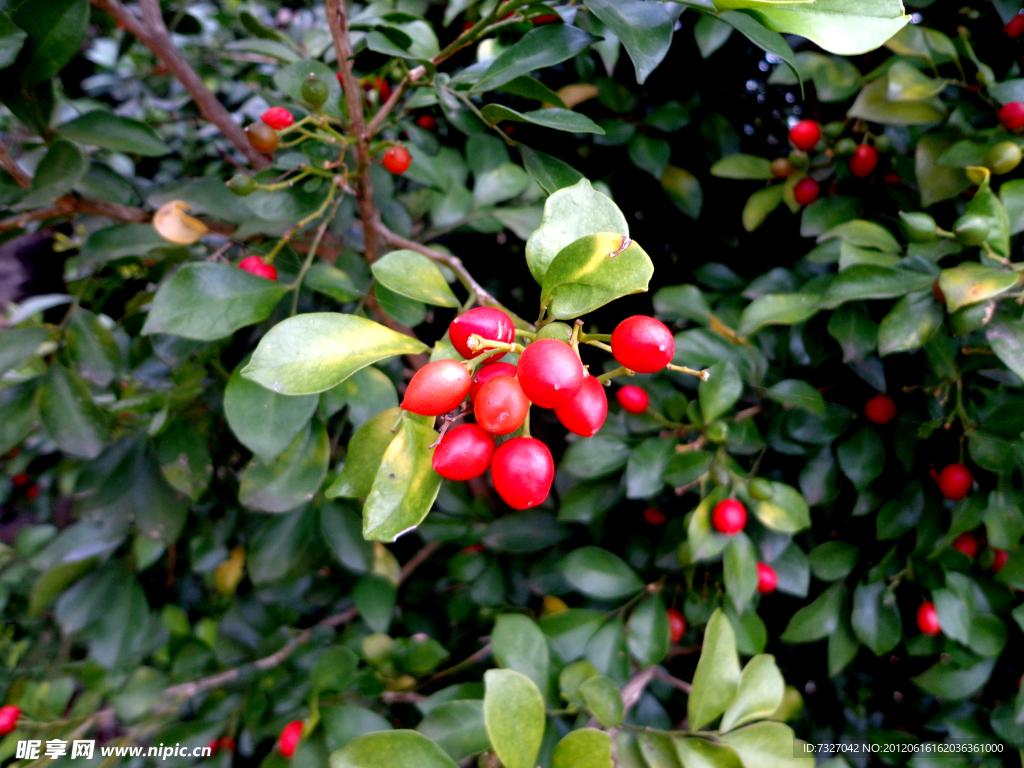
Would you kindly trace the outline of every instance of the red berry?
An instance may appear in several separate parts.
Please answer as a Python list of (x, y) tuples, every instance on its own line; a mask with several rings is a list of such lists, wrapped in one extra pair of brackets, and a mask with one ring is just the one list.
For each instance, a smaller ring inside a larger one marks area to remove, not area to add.
[(923, 634), (935, 636), (940, 633), (941, 628), (934, 602), (926, 601), (919, 608), (916, 615), (917, 626)]
[(479, 392), (483, 385), (495, 378), (507, 376), (512, 377), (516, 376), (516, 365), (509, 363), (498, 362), (479, 366), (473, 376), (469, 396), (470, 402), (474, 403)]
[(386, 102), (390, 97), (392, 92), (391, 87), (387, 80), (380, 76), (376, 76), (374, 79), (373, 88), (376, 89), (379, 95), (380, 102)]
[(40, 490), (38, 485), (33, 484), (29, 486), (26, 490), (26, 498), (30, 501), (34, 500), (39, 496)]
[(678, 644), (687, 630), (687, 623), (685, 617), (676, 608), (671, 608), (666, 611), (668, 619), (670, 633), (670, 637), (672, 644)]
[(1014, 131), (1024, 126), (1024, 102), (1014, 101), (1006, 104), (999, 110), (998, 117), (1000, 124), (1007, 130)]
[(210, 756), (216, 754), (219, 748), (220, 744), (220, 739), (216, 738), (210, 740), (206, 746), (206, 748), (210, 750)]
[(524, 423), (529, 411), (530, 403), (516, 378), (505, 376), (498, 376), (482, 386), (474, 402), (474, 414), (478, 425), (491, 434), (503, 435), (512, 433)]
[[(515, 327), (508, 315), (503, 311), (490, 307), (476, 307), (456, 317), (449, 326), (449, 340), (462, 357), (468, 359), (480, 354), (484, 351), (486, 347), (470, 348), (470, 336), (476, 334), (485, 339), (506, 343), (512, 343), (515, 333)], [(498, 350), (493, 354), (486, 358), (485, 362), (494, 362), (506, 354), (506, 350)]]
[(261, 121), (276, 131), (280, 131), (294, 124), (294, 119), (291, 113), (286, 109), (282, 107), (272, 107), (264, 112), (261, 116)]
[(415, 373), (408, 385), (401, 407), (406, 410), (422, 415), (437, 416), (445, 414), (459, 406), (468, 393), (471, 383), (471, 377), (464, 365), (454, 360), (439, 360), (428, 364)]
[(21, 487), (29, 483), (30, 477), (28, 473), (22, 472), (13, 476), (11, 480), (13, 487)]
[(262, 154), (269, 155), (275, 151), (279, 143), (278, 133), (263, 122), (254, 122), (246, 128), (247, 139), (252, 147)]
[(713, 510), (712, 517), (712, 522), (715, 529), (720, 532), (729, 535), (736, 534), (745, 527), (747, 516), (745, 507), (740, 501), (733, 499), (726, 499), (717, 503)]
[(661, 510), (650, 508), (644, 511), (643, 514), (644, 520), (649, 524), (657, 526), (663, 525), (666, 521), (667, 517)]
[(876, 169), (878, 162), (878, 152), (873, 146), (865, 144), (860, 144), (854, 152), (849, 162), (849, 167), (854, 176), (864, 178), (870, 175)]
[(653, 373), (661, 370), (672, 361), (675, 350), (674, 338), (668, 327), (657, 319), (648, 316), (636, 315), (627, 318), (620, 322), (612, 333), (611, 344), (613, 355), (620, 364), (631, 370), (642, 373)]
[(1024, 12), (1020, 12), (1012, 18), (1003, 28), (1006, 35), (1011, 38), (1014, 39), (1024, 33)]
[(432, 131), (436, 129), (437, 125), (437, 120), (431, 115), (425, 114), (420, 116), (416, 119), (416, 123), (421, 129)]
[(616, 394), (616, 399), (619, 405), (627, 412), (633, 414), (640, 414), (645, 412), (649, 405), (649, 397), (645, 390), (638, 386), (634, 385), (627, 385), (620, 388)]
[(294, 754), (298, 744), (302, 737), (303, 725), (303, 721), (299, 720), (295, 720), (287, 724), (282, 730), (279, 736), (278, 742), (282, 754), (287, 758), (291, 758)]
[(902, 178), (897, 174), (893, 172), (888, 172), (885, 176), (883, 180), (886, 184), (902, 184)]
[(762, 562), (757, 562), (757, 572), (758, 578), (757, 591), (761, 594), (769, 594), (776, 590), (778, 582), (778, 577), (776, 571), (769, 565)]
[(265, 262), (261, 256), (252, 255), (243, 259), (238, 265), (239, 268), (254, 275), (271, 280), (277, 280), (277, 270), (273, 265)]
[(444, 478), (456, 481), (466, 481), (484, 474), (488, 468), (495, 448), (494, 437), (475, 424), (464, 424), (448, 431), (435, 449), (432, 461), (433, 469)]
[(234, 752), (236, 746), (236, 742), (234, 738), (228, 737), (222, 737), (219, 743), (220, 747), (226, 751), (230, 752)]
[(1010, 556), (1006, 550), (992, 548), (992, 553), (993, 557), (991, 569), (994, 573), (998, 573), (1006, 564)]
[(7, 705), (0, 708), (0, 736), (6, 735), (15, 730), (17, 723), (22, 711), (18, 706), (12, 705)]
[(877, 394), (866, 402), (864, 412), (867, 419), (873, 423), (878, 424), (886, 424), (896, 416), (897, 412), (896, 406), (892, 398), (885, 394)]
[(792, 127), (789, 132), (789, 141), (797, 148), (806, 151), (812, 150), (817, 144), (821, 137), (821, 129), (818, 123), (812, 120), (801, 120)]
[(593, 375), (584, 377), (583, 383), (576, 397), (568, 403), (554, 409), (556, 417), (569, 431), (584, 437), (590, 437), (597, 433), (603, 425), (608, 411), (608, 402), (604, 386)]
[(961, 463), (955, 463), (946, 466), (939, 474), (937, 481), (941, 492), (946, 498), (956, 501), (965, 497), (972, 488), (974, 479), (969, 469)]
[(482, 554), (485, 550), (482, 544), (476, 544), (465, 547), (462, 551), (468, 554)]
[(561, 21), (561, 17), (556, 13), (552, 13), (550, 14), (545, 14), (533, 17), (531, 21), (534, 26), (539, 26), (553, 23), (557, 23)]
[(945, 295), (940, 286), (939, 282), (939, 278), (936, 278), (933, 283), (932, 288), (933, 297), (941, 304), (945, 305), (946, 301)]
[(541, 339), (528, 345), (520, 358), (517, 370), (517, 377), (524, 393), (531, 402), (543, 408), (555, 408), (569, 403), (576, 397), (582, 387), (584, 379), (584, 370), (577, 352), (565, 342), (555, 339)]
[(813, 179), (809, 177), (805, 177), (797, 182), (793, 190), (794, 198), (800, 206), (805, 206), (814, 202), (818, 197), (820, 190), (818, 183)]
[(383, 159), (383, 164), (386, 169), (393, 174), (400, 175), (404, 173), (410, 167), (411, 161), (411, 155), (408, 150), (403, 146), (393, 146), (385, 151)]
[(541, 504), (548, 496), (554, 475), (554, 464), (550, 451), (544, 443), (532, 437), (518, 437), (505, 442), (495, 451), (491, 467), (493, 483), (498, 495), (512, 508), (522, 510)]
[(952, 547), (964, 554), (970, 559), (974, 559), (977, 554), (978, 548), (978, 543), (974, 536), (970, 533), (965, 532), (959, 535), (953, 542)]

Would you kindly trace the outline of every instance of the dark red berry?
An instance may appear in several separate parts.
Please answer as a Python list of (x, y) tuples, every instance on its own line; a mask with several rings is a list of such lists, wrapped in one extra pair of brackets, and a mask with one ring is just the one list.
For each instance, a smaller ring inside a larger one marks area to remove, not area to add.
[(715, 505), (712, 515), (712, 524), (717, 531), (729, 535), (734, 535), (745, 527), (747, 516), (745, 506), (739, 501), (735, 499), (725, 499)]
[(215, 738), (210, 740), (206, 746), (206, 747), (210, 752), (210, 756), (216, 754), (219, 748), (220, 744), (220, 738)]
[(1009, 558), (1009, 553), (1005, 550), (992, 548), (992, 553), (993, 557), (992, 562), (991, 569), (994, 573), (998, 573), (1006, 564)]
[(934, 636), (942, 632), (934, 602), (926, 601), (919, 608), (916, 615), (917, 626), (923, 634)]
[(1024, 34), (1024, 12), (1020, 12), (1005, 24), (1003, 28), (1006, 35), (1011, 38), (1014, 39)]
[(264, 112), (261, 116), (262, 122), (276, 131), (282, 130), (294, 124), (294, 119), (291, 113), (286, 109), (282, 107), (272, 107)]
[(965, 532), (956, 537), (952, 544), (953, 548), (962, 553), (972, 560), (976, 557), (978, 550), (978, 543), (974, 536), (969, 532)]
[(485, 550), (484, 546), (480, 544), (475, 544), (463, 548), (462, 552), (469, 554), (482, 554)]
[(801, 120), (790, 129), (789, 136), (789, 141), (797, 148), (806, 151), (811, 151), (817, 144), (821, 137), (821, 129), (819, 124), (812, 120)]
[(611, 344), (613, 355), (620, 364), (631, 370), (642, 373), (653, 373), (661, 370), (672, 361), (675, 350), (674, 336), (666, 325), (653, 317), (637, 315), (626, 318), (620, 322), (612, 333)]
[(820, 188), (817, 182), (813, 179), (809, 177), (805, 177), (797, 182), (793, 190), (794, 198), (800, 206), (805, 206), (814, 202), (819, 197)]
[(475, 424), (464, 424), (448, 431), (434, 450), (432, 461), (433, 469), (444, 478), (456, 481), (466, 481), (483, 475), (489, 467), (495, 446), (494, 437)]
[(22, 472), (14, 475), (11, 480), (13, 487), (21, 487), (28, 484), (30, 481), (30, 476), (26, 472)]
[(687, 623), (685, 617), (676, 608), (671, 608), (666, 611), (668, 619), (670, 634), (670, 639), (672, 644), (678, 644), (687, 630)]
[(406, 410), (422, 415), (437, 416), (445, 414), (459, 406), (468, 393), (471, 385), (471, 377), (464, 365), (454, 360), (439, 360), (427, 364), (414, 375), (408, 385), (401, 407)]
[(849, 167), (854, 176), (864, 178), (871, 175), (877, 166), (878, 162), (878, 152), (873, 146), (866, 144), (860, 144), (854, 152), (849, 162)]
[(517, 377), (524, 393), (531, 402), (543, 408), (555, 408), (569, 403), (576, 397), (582, 387), (584, 379), (584, 370), (578, 354), (568, 343), (555, 339), (540, 339), (528, 345), (520, 358), (517, 370)]
[(576, 397), (568, 403), (554, 409), (556, 417), (569, 431), (584, 437), (590, 437), (597, 433), (604, 424), (608, 410), (608, 402), (604, 386), (593, 375), (584, 377), (583, 383)]
[[(476, 307), (456, 317), (449, 326), (449, 340), (462, 357), (469, 359), (483, 353), (485, 347), (474, 348), (470, 346), (470, 337), (475, 334), (485, 339), (511, 344), (515, 335), (515, 327), (508, 315), (499, 309), (488, 307)], [(506, 350), (498, 350), (493, 354), (486, 358), (484, 362), (494, 362), (506, 354)]]
[(282, 754), (287, 758), (291, 758), (294, 754), (298, 744), (302, 737), (303, 725), (303, 721), (299, 720), (295, 720), (288, 723), (282, 730), (278, 739), (278, 743)]
[(769, 594), (776, 590), (778, 582), (778, 577), (776, 572), (768, 563), (757, 562), (757, 573), (758, 577), (757, 590), (760, 594)]
[(7, 705), (0, 708), (0, 736), (6, 735), (15, 730), (22, 711), (18, 706), (12, 705)]
[(271, 264), (266, 263), (261, 256), (252, 255), (245, 258), (238, 264), (239, 268), (254, 275), (271, 280), (277, 280), (277, 269)]
[(416, 119), (416, 123), (421, 129), (432, 131), (436, 129), (437, 125), (437, 120), (431, 115), (425, 114), (420, 116)]
[(236, 746), (236, 742), (234, 738), (228, 737), (222, 737), (219, 742), (220, 748), (226, 751), (230, 752), (234, 752)]
[(536, 506), (544, 501), (549, 494), (554, 475), (554, 464), (550, 451), (544, 443), (532, 437), (519, 437), (507, 441), (496, 450), (492, 460), (491, 471), (495, 489), (501, 498), (512, 508), (521, 510)]
[(667, 517), (661, 510), (650, 508), (644, 510), (643, 515), (645, 521), (652, 525), (658, 526), (662, 525), (667, 521)]
[(278, 146), (279, 140), (276, 131), (262, 122), (254, 122), (246, 128), (247, 138), (251, 146), (259, 152), (268, 155), (274, 152)]
[(616, 399), (619, 405), (627, 412), (633, 414), (640, 414), (645, 412), (649, 405), (649, 397), (645, 390), (638, 386), (634, 385), (627, 385), (620, 388), (616, 393)]
[(887, 184), (902, 184), (902, 179), (899, 175), (894, 172), (888, 172), (884, 177), (883, 181)]
[(411, 162), (411, 153), (403, 146), (392, 146), (384, 152), (383, 164), (386, 169), (393, 174), (400, 175), (406, 172), (410, 166)]
[(530, 19), (534, 26), (539, 26), (554, 23), (558, 23), (561, 21), (561, 17), (556, 13), (549, 14), (545, 14), (536, 16)]
[(470, 402), (474, 403), (479, 392), (483, 385), (494, 378), (506, 376), (513, 377), (516, 375), (516, 366), (512, 363), (498, 362), (479, 366), (473, 376), (469, 396)]
[(937, 481), (941, 492), (946, 498), (956, 501), (965, 497), (971, 490), (974, 480), (970, 470), (962, 464), (955, 463), (946, 466), (939, 474)]
[(39, 496), (40, 490), (38, 485), (33, 484), (29, 486), (26, 490), (26, 497), (29, 501), (33, 501)]
[(523, 424), (529, 411), (530, 404), (516, 377), (500, 376), (489, 381), (481, 387), (474, 402), (474, 415), (479, 426), (491, 434), (503, 435), (512, 433)]
[(939, 278), (936, 278), (932, 285), (932, 289), (933, 297), (941, 304), (945, 305), (946, 301), (944, 293), (941, 288), (939, 282)]
[(1024, 102), (1014, 101), (1006, 104), (999, 110), (998, 117), (1000, 123), (1006, 130), (1015, 131), (1024, 126)]
[(892, 420), (896, 416), (897, 412), (896, 406), (892, 398), (885, 394), (877, 394), (866, 402), (864, 412), (867, 419), (873, 423), (878, 424), (885, 424)]

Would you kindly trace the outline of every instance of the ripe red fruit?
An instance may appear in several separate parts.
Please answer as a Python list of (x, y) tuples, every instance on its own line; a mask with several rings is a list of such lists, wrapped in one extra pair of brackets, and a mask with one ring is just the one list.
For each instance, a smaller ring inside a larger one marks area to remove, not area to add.
[(479, 544), (476, 544), (465, 547), (462, 551), (468, 554), (480, 554), (485, 551), (483, 545)]
[(282, 130), (294, 124), (294, 119), (291, 113), (286, 109), (282, 107), (272, 107), (264, 112), (261, 116), (261, 121), (276, 131)]
[(993, 557), (991, 569), (994, 573), (998, 573), (1006, 564), (1010, 556), (1006, 550), (992, 548), (992, 553)]
[(553, 23), (557, 23), (561, 21), (561, 17), (556, 13), (546, 14), (533, 17), (531, 21), (534, 26), (539, 26)]
[(425, 114), (420, 116), (416, 119), (416, 123), (421, 129), (433, 131), (437, 126), (437, 120), (431, 115)]
[(520, 358), (517, 370), (517, 377), (524, 393), (531, 402), (543, 408), (555, 408), (570, 403), (578, 394), (584, 382), (584, 370), (578, 354), (565, 342), (555, 339), (540, 339), (528, 345)]
[(662, 525), (667, 521), (667, 517), (661, 510), (651, 508), (644, 510), (643, 515), (645, 521), (652, 525), (658, 526)]
[(620, 388), (616, 394), (616, 399), (619, 405), (627, 412), (633, 414), (640, 414), (646, 411), (649, 405), (649, 397), (645, 390), (638, 386), (634, 385), (627, 385)]
[(953, 542), (952, 547), (964, 554), (969, 558), (973, 560), (977, 554), (978, 548), (978, 543), (974, 536), (970, 533), (965, 532), (957, 537)]
[(243, 259), (238, 265), (239, 268), (254, 275), (271, 280), (277, 280), (277, 269), (271, 264), (266, 263), (260, 256), (251, 255)]
[(664, 369), (672, 360), (675, 350), (674, 338), (666, 325), (653, 317), (637, 315), (626, 318), (612, 331), (611, 344), (613, 355), (620, 364), (631, 370), (642, 373), (652, 373)]
[(1018, 38), (1021, 34), (1024, 34), (1024, 13), (1019, 12), (1007, 23), (1003, 27), (1005, 34), (1012, 39)]
[(549, 494), (554, 475), (554, 464), (550, 451), (544, 443), (532, 437), (518, 437), (505, 442), (495, 451), (491, 467), (493, 483), (498, 495), (512, 508), (519, 510), (530, 508), (543, 502)]
[[(471, 349), (470, 344), (470, 336), (476, 334), (485, 339), (507, 343), (512, 343), (515, 333), (515, 328), (509, 316), (501, 310), (490, 307), (476, 307), (456, 317), (449, 326), (449, 340), (462, 357), (469, 359), (483, 352), (484, 348)], [(493, 354), (486, 358), (485, 362), (494, 362), (506, 354), (506, 350), (498, 350)]]
[(234, 738), (228, 737), (222, 737), (219, 742), (219, 746), (226, 751), (230, 752), (234, 752), (236, 746), (236, 742)]
[(494, 437), (475, 424), (463, 424), (447, 432), (435, 449), (432, 461), (433, 469), (444, 478), (456, 481), (466, 481), (484, 474), (488, 468), (495, 448)]
[(210, 740), (206, 746), (206, 748), (210, 750), (210, 756), (216, 754), (219, 748), (220, 744), (220, 739), (216, 738)]
[(876, 169), (878, 162), (878, 152), (873, 146), (865, 144), (860, 144), (854, 152), (849, 162), (849, 167), (854, 176), (864, 178), (870, 175)]
[(673, 644), (678, 644), (685, 633), (687, 626), (686, 618), (676, 608), (671, 608), (666, 611), (668, 619), (670, 634), (670, 639)]
[(820, 188), (817, 182), (813, 179), (809, 177), (805, 177), (797, 182), (793, 190), (794, 198), (800, 206), (805, 206), (814, 202), (819, 197)]
[(29, 486), (26, 490), (26, 498), (30, 501), (34, 500), (39, 496), (40, 490), (38, 485), (33, 484)]
[(877, 394), (866, 402), (864, 412), (867, 419), (873, 423), (878, 424), (885, 424), (892, 420), (897, 414), (896, 406), (892, 398), (885, 394)]
[(769, 565), (762, 562), (757, 562), (757, 573), (758, 577), (757, 590), (760, 594), (769, 594), (776, 590), (778, 582), (778, 577), (776, 571)]
[(506, 376), (514, 377), (516, 374), (516, 366), (510, 363), (497, 362), (479, 366), (473, 376), (469, 396), (470, 402), (474, 403), (479, 392), (483, 385), (495, 378)]
[(467, 395), (471, 384), (471, 375), (460, 362), (453, 360), (439, 360), (427, 364), (417, 372), (409, 382), (401, 407), (405, 410), (422, 415), (437, 416), (445, 414), (457, 407)]
[(12, 705), (7, 705), (0, 708), (0, 736), (6, 735), (15, 730), (17, 723), (22, 711), (18, 706)]
[(712, 524), (717, 531), (731, 536), (742, 530), (745, 526), (747, 515), (745, 507), (741, 502), (735, 499), (725, 499), (715, 505), (712, 515)]
[(29, 483), (30, 477), (28, 473), (22, 472), (13, 476), (11, 480), (13, 487), (21, 487)]
[(568, 403), (554, 409), (556, 417), (569, 431), (584, 437), (591, 437), (599, 431), (605, 421), (608, 410), (608, 402), (604, 386), (593, 375), (584, 377), (583, 383), (576, 397)]
[(1006, 104), (999, 110), (998, 117), (1000, 124), (1007, 130), (1014, 131), (1024, 126), (1024, 102), (1014, 101)]
[(393, 146), (385, 151), (383, 159), (383, 164), (386, 169), (393, 174), (400, 175), (404, 173), (410, 167), (411, 161), (411, 155), (408, 150), (403, 146)]
[(934, 636), (942, 632), (934, 602), (926, 601), (919, 608), (916, 615), (917, 626), (923, 634)]
[(528, 415), (530, 403), (516, 378), (505, 376), (498, 376), (482, 386), (474, 402), (474, 414), (480, 427), (492, 434), (504, 435), (513, 432), (521, 426)]
[(809, 151), (813, 149), (821, 138), (821, 129), (818, 123), (812, 120), (801, 120), (790, 129), (789, 138), (790, 142), (797, 148), (805, 151)]
[(946, 498), (956, 501), (965, 497), (970, 491), (973, 485), (973, 476), (967, 467), (959, 463), (955, 463), (946, 466), (940, 473), (937, 481), (941, 492)]
[(941, 304), (946, 305), (946, 299), (944, 293), (941, 288), (939, 282), (939, 278), (936, 278), (932, 285), (932, 289), (933, 297)]
[(287, 724), (282, 730), (279, 736), (278, 742), (282, 754), (287, 758), (291, 758), (294, 754), (298, 744), (302, 737), (303, 725), (303, 721), (299, 720), (295, 720)]

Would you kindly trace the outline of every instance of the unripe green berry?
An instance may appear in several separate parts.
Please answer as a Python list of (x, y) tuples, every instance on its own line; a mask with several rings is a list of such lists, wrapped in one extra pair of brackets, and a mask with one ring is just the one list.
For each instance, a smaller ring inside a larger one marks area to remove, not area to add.
[(856, 141), (848, 136), (838, 141), (835, 146), (835, 152), (840, 155), (845, 155), (852, 154), (856, 149), (858, 145)]
[(325, 83), (314, 74), (310, 73), (308, 77), (303, 83), (301, 87), (301, 96), (304, 101), (314, 107), (319, 108), (326, 102), (329, 94), (329, 89), (326, 83)]
[(928, 242), (937, 239), (937, 224), (933, 217), (923, 212), (904, 212), (899, 213), (901, 230), (909, 242)]
[(809, 161), (808, 154), (804, 151), (794, 149), (796, 150), (791, 151), (789, 157), (790, 162), (793, 168), (798, 169), (803, 169), (807, 167)]
[(256, 187), (256, 183), (253, 178), (244, 174), (235, 174), (227, 183), (228, 188), (235, 194), (239, 196), (246, 196), (252, 193)]
[(537, 333), (536, 339), (556, 339), (567, 342), (570, 340), (572, 333), (572, 328), (567, 324), (559, 322), (551, 322), (540, 329)]
[(882, 134), (874, 138), (874, 148), (881, 154), (885, 154), (890, 153), (893, 149), (893, 144), (892, 140), (888, 135)]
[(1011, 141), (1005, 141), (995, 144), (986, 154), (984, 165), (996, 175), (1001, 175), (1011, 172), (1022, 162), (1022, 150), (1017, 144)]
[(774, 488), (770, 481), (760, 478), (752, 478), (748, 484), (748, 491), (753, 498), (759, 500), (766, 500), (771, 499), (774, 495)]
[(395, 644), (393, 639), (389, 636), (385, 634), (374, 634), (364, 637), (362, 644), (362, 650), (364, 658), (369, 662), (378, 664), (384, 661), (392, 653)]
[(845, 129), (845, 123), (842, 121), (834, 121), (827, 123), (822, 127), (822, 131), (825, 136), (830, 139), (835, 139), (842, 135), (842, 134)]
[(990, 228), (990, 222), (984, 217), (972, 214), (966, 214), (958, 219), (953, 226), (957, 241), (967, 246), (979, 246), (987, 239)]
[(727, 424), (720, 420), (716, 420), (707, 425), (706, 430), (706, 435), (709, 440), (715, 443), (724, 443), (728, 438), (729, 429)]

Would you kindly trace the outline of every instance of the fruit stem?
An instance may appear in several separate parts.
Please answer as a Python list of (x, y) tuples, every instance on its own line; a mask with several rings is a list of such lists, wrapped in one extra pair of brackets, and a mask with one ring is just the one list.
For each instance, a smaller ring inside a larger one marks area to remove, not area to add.
[(697, 370), (684, 366), (680, 366), (672, 364), (667, 364), (666, 369), (680, 372), (697, 377), (703, 381), (708, 381), (710, 376), (708, 369)]
[(530, 430), (530, 408), (527, 408), (526, 416), (522, 424), (521, 428), (520, 437), (531, 437)]
[(583, 343), (599, 348), (612, 354), (612, 347), (609, 345), (600, 341), (594, 340), (585, 340)]
[(610, 342), (612, 335), (610, 334), (594, 334), (580, 333), (580, 341), (585, 343), (589, 341), (599, 341)]
[(623, 375), (634, 375), (634, 372), (624, 366), (620, 366), (620, 367), (611, 371), (602, 374), (596, 377), (597, 380), (603, 384), (609, 381), (613, 378)]
[(531, 340), (535, 339), (537, 334), (534, 332), (525, 329), (515, 328), (515, 334), (520, 335)]
[[(514, 342), (508, 343), (484, 338), (477, 334), (470, 335), (470, 349), (494, 350), (501, 349), (511, 352), (518, 353), (522, 353), (526, 347), (522, 345)], [(479, 355), (471, 359), (475, 360)]]

